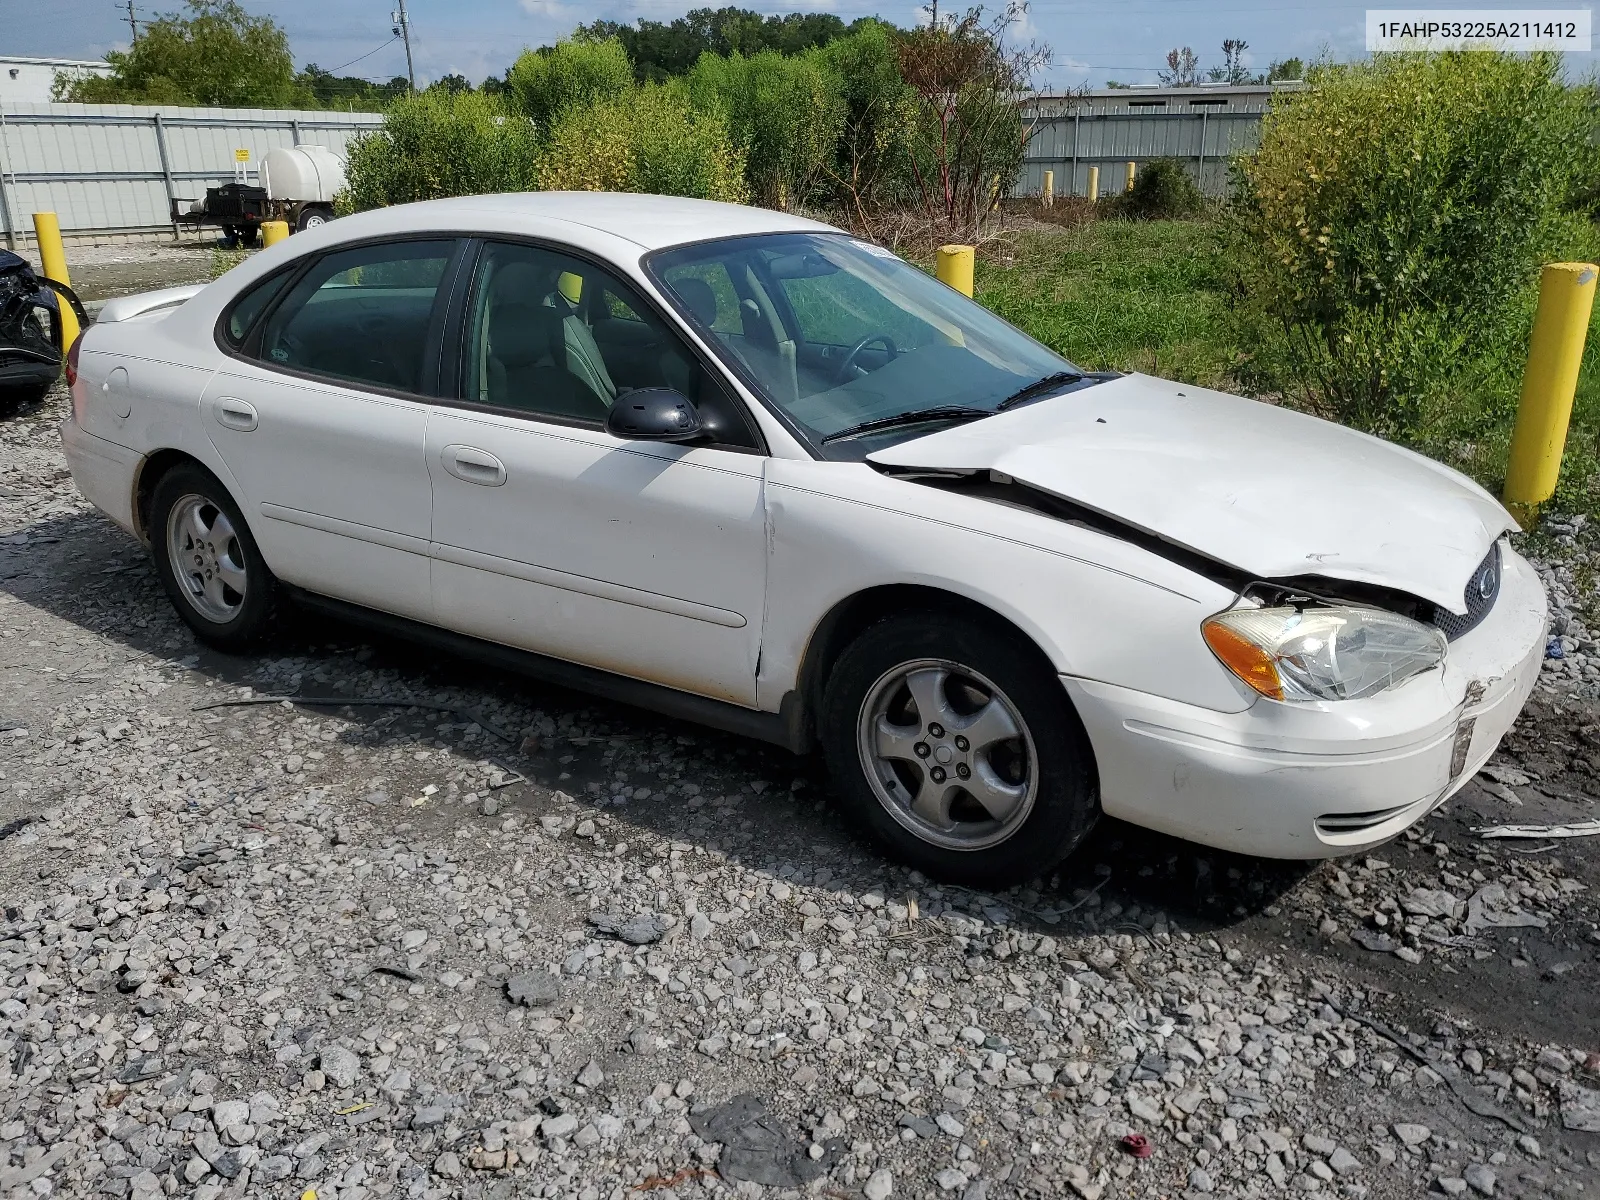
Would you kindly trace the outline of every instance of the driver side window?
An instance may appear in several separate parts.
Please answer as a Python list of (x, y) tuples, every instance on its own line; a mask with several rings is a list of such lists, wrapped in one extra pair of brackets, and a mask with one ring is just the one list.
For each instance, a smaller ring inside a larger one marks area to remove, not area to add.
[(464, 361), (462, 397), (466, 402), (569, 424), (602, 426), (614, 402), (633, 388), (670, 387), (687, 397), (699, 408), (702, 424), (717, 444), (754, 450), (759, 444), (743, 410), (672, 329), (665, 325), (627, 284), (589, 262), (544, 247), (490, 242), (481, 253), (471, 290)]

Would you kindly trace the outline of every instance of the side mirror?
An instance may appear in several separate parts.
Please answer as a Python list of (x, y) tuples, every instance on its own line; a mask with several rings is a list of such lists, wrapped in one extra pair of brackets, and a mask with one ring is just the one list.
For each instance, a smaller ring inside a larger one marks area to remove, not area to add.
[(674, 389), (666, 387), (649, 387), (618, 393), (607, 416), (606, 430), (614, 436), (626, 439), (677, 442), (691, 440), (702, 433), (702, 424), (697, 410), (690, 400)]

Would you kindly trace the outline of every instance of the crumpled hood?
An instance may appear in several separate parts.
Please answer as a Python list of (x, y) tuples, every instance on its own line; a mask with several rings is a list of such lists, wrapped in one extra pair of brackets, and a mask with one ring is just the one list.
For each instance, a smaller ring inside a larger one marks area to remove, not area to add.
[(1490, 494), (1459, 473), (1391, 443), (1293, 411), (1230, 395), (1134, 374), (892, 446), (868, 455), (875, 465), (933, 470), (998, 472), (1263, 579), (1316, 575), (1400, 589), (1462, 615), (1466, 584), (1498, 535), (1517, 525)]

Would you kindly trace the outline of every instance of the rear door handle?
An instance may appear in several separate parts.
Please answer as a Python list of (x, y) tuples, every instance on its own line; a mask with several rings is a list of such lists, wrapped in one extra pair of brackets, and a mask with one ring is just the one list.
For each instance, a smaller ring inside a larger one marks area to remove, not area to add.
[(220, 397), (213, 403), (213, 413), (219, 424), (232, 429), (246, 432), (255, 430), (259, 422), (257, 410), (248, 402), (232, 397)]
[(441, 456), (442, 465), (449, 474), (465, 482), (482, 486), (501, 486), (506, 482), (507, 473), (502, 461), (489, 452), (470, 446), (455, 444), (444, 447)]

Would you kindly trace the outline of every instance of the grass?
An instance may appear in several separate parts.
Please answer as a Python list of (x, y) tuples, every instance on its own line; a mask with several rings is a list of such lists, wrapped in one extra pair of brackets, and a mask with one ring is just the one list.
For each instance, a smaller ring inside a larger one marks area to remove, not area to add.
[(1219, 227), (1211, 221), (1099, 222), (1019, 234), (978, 262), (976, 299), (1078, 365), (1092, 369), (1135, 370), (1209, 387), (1233, 387), (1236, 368), (1244, 356), (1228, 297), (1230, 277)]
[[(1281, 349), (1278, 331), (1249, 321), (1234, 303), (1235, 285), (1221, 226), (1213, 219), (1182, 221), (1105, 221), (1015, 233), (979, 255), (976, 299), (1077, 364), (1092, 369), (1135, 370), (1201, 386), (1277, 399), (1255, 364), (1276, 359)], [(1518, 301), (1517, 336), (1502, 351), (1464, 373), (1460, 396), (1413, 436), (1413, 447), (1471, 475), (1497, 495), (1502, 488), (1527, 339), (1537, 299), (1537, 285), (1530, 285)], [(1551, 508), (1600, 516), (1600, 306), (1593, 313), (1558, 490)], [(1547, 253), (1551, 260), (1600, 262), (1600, 225), (1573, 219)]]

